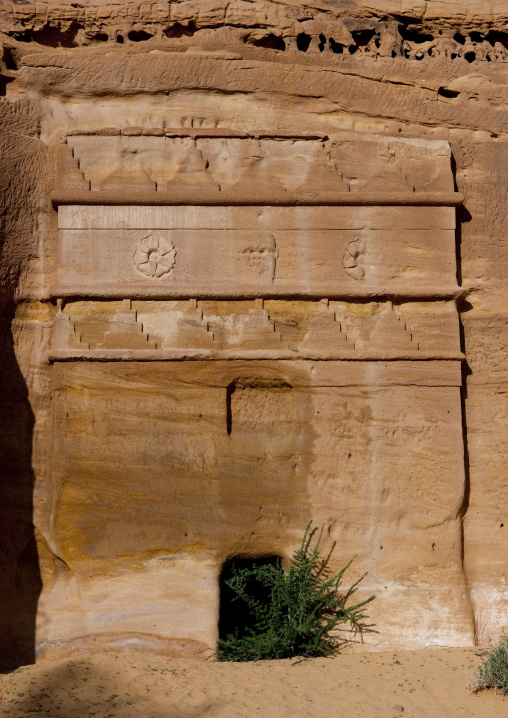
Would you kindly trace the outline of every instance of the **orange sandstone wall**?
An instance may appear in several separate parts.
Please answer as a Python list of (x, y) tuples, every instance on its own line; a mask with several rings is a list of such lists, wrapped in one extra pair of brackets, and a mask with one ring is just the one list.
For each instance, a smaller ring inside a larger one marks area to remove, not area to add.
[(506, 79), (508, 64), (508, 14), (502, 2), (262, 2), (78, 3), (34, 3), (0, 2), (1, 346), (0, 618), (3, 656), (13, 662), (113, 646), (195, 656), (215, 646), (219, 608), (218, 578), (223, 561), (235, 555), (292, 554), (310, 517), (323, 524), (336, 567), (358, 554), (350, 579), (364, 575), (359, 594), (377, 593), (365, 641), (371, 649), (473, 644), (498, 634), (506, 623), (506, 351)]

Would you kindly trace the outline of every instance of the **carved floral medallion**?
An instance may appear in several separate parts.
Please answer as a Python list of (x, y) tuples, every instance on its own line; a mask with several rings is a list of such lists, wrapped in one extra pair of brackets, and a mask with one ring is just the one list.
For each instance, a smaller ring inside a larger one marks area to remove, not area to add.
[(160, 278), (172, 270), (176, 262), (176, 250), (172, 242), (157, 234), (149, 234), (139, 242), (134, 253), (133, 262), (136, 269), (141, 273), (150, 278)]

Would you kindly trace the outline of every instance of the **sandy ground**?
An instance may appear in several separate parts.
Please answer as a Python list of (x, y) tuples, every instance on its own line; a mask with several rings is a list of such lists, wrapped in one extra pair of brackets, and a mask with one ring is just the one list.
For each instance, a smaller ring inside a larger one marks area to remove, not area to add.
[(489, 692), (476, 695), (467, 690), (467, 679), (479, 661), (474, 649), (444, 649), (407, 652), (352, 654), (323, 659), (290, 660), (238, 664), (166, 658), (152, 654), (108, 653), (23, 667), (0, 677), (0, 717), (11, 718), (36, 714), (61, 718), (126, 718), (133, 715), (151, 718), (236, 718), (266, 716), (273, 718), (300, 717), (325, 718), (422, 718), (435, 717), (488, 718), (508, 715), (508, 700)]

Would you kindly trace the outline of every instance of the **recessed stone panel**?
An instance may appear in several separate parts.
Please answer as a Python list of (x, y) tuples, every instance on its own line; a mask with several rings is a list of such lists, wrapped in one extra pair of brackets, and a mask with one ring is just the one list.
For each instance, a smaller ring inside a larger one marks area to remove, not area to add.
[[(436, 608), (448, 612), (448, 601), (441, 586), (455, 587), (460, 580), (460, 521), (455, 513), (463, 488), (462, 437), (459, 389), (449, 373), (446, 387), (429, 374), (424, 379), (417, 361), (393, 371), (393, 364), (360, 362), (357, 383), (342, 387), (342, 376), (351, 382), (353, 374), (345, 363), (327, 363), (299, 362), (198, 362), (191, 364), (58, 364), (54, 376), (54, 496), (59, 508), (53, 535), (58, 554), (74, 571), (66, 586), (70, 602), (59, 611), (63, 635), (80, 635), (80, 612), (75, 610), (72, 580), (96, 632), (147, 632), (146, 597), (137, 587), (141, 581), (151, 589), (160, 640), (175, 637), (175, 615), (186, 617), (190, 594), (197, 616), (195, 625), (178, 628), (178, 637), (211, 642), (218, 608), (213, 586), (225, 558), (234, 554), (251, 555), (272, 551), (288, 558), (301, 537), (291, 527), (305, 525), (310, 518), (330, 526), (330, 541), (338, 541), (332, 564), (337, 568), (356, 551), (355, 573), (370, 569), (361, 591), (379, 594), (370, 616), (391, 630), (372, 638), (379, 648), (410, 639), (396, 619), (396, 602), (406, 598), (422, 607), (415, 627), (437, 635), (439, 623), (429, 630)], [(447, 615), (447, 634), (460, 643), (469, 641), (467, 602), (457, 588), (454, 615)], [(110, 578), (118, 602), (114, 605), (105, 597), (106, 577)], [(441, 590), (434, 593), (434, 604), (427, 599), (438, 571)], [(407, 541), (419, 550), (407, 551)]]
[[(419, 208), (421, 221), (429, 224), (415, 228), (414, 208), (392, 208), (394, 227), (390, 228), (386, 208), (382, 208), (379, 229), (376, 220), (376, 208), (240, 208), (188, 208), (189, 216), (185, 218), (185, 208), (132, 208), (98, 208), (98, 218), (94, 219), (94, 206), (85, 210), (68, 208), (61, 223), (73, 226), (88, 223), (89, 228), (60, 229), (57, 274), (54, 290), (56, 295), (123, 296), (238, 296), (280, 296), (295, 294), (317, 296), (404, 294), (449, 294), (455, 285), (455, 234), (453, 228), (441, 229), (444, 224), (452, 225), (449, 208), (436, 208), (436, 215), (428, 208)], [(179, 227), (171, 227), (173, 214)], [(117, 228), (105, 228), (103, 224), (114, 224)]]

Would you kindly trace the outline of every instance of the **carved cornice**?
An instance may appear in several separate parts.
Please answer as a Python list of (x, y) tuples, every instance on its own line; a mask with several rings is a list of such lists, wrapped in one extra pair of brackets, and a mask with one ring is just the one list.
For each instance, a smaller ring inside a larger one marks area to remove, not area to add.
[(247, 360), (255, 361), (264, 360), (276, 360), (339, 361), (432, 361), (436, 360), (455, 361), (465, 361), (465, 355), (459, 351), (435, 351), (431, 352), (403, 351), (344, 350), (340, 351), (326, 350), (227, 350), (223, 351), (215, 350), (172, 349), (158, 350), (148, 350), (62, 350), (50, 352), (48, 358), (49, 362), (66, 361), (96, 361), (100, 362), (117, 361), (179, 361), (186, 360), (203, 361), (230, 360), (228, 361)]
[[(262, 295), (264, 299), (293, 299), (312, 300), (326, 298), (333, 300), (350, 300), (379, 299), (398, 300), (455, 299), (466, 295), (467, 290), (456, 285), (441, 286), (428, 285), (424, 287), (415, 286), (408, 282), (403, 284), (387, 286), (374, 286), (364, 285), (360, 287), (352, 286), (346, 288), (331, 284), (325, 285), (316, 284), (311, 287), (305, 287), (300, 284), (263, 287)], [(129, 299), (203, 299), (210, 298), (224, 300), (247, 299), (257, 299), (260, 294), (260, 285), (244, 285), (228, 287), (218, 284), (213, 287), (208, 286), (188, 285), (168, 288), (151, 287), (141, 284), (136, 285), (133, 283), (129, 285)], [(48, 298), (53, 299), (64, 297), (70, 298), (111, 299), (122, 299), (126, 297), (125, 286), (112, 281), (107, 289), (88, 287), (86, 291), (65, 287), (64, 293), (61, 286), (55, 286), (50, 289)]]
[(219, 206), (244, 206), (253, 205), (276, 206), (458, 206), (464, 202), (464, 196), (458, 192), (420, 192), (416, 193), (406, 192), (395, 193), (369, 192), (318, 192), (314, 193), (298, 192), (265, 192), (261, 186), (258, 192), (238, 191), (215, 191), (184, 189), (178, 189), (168, 192), (126, 192), (90, 191), (56, 191), (51, 194), (51, 199), (54, 205), (145, 205), (161, 206), (181, 205), (198, 206), (202, 205)]

